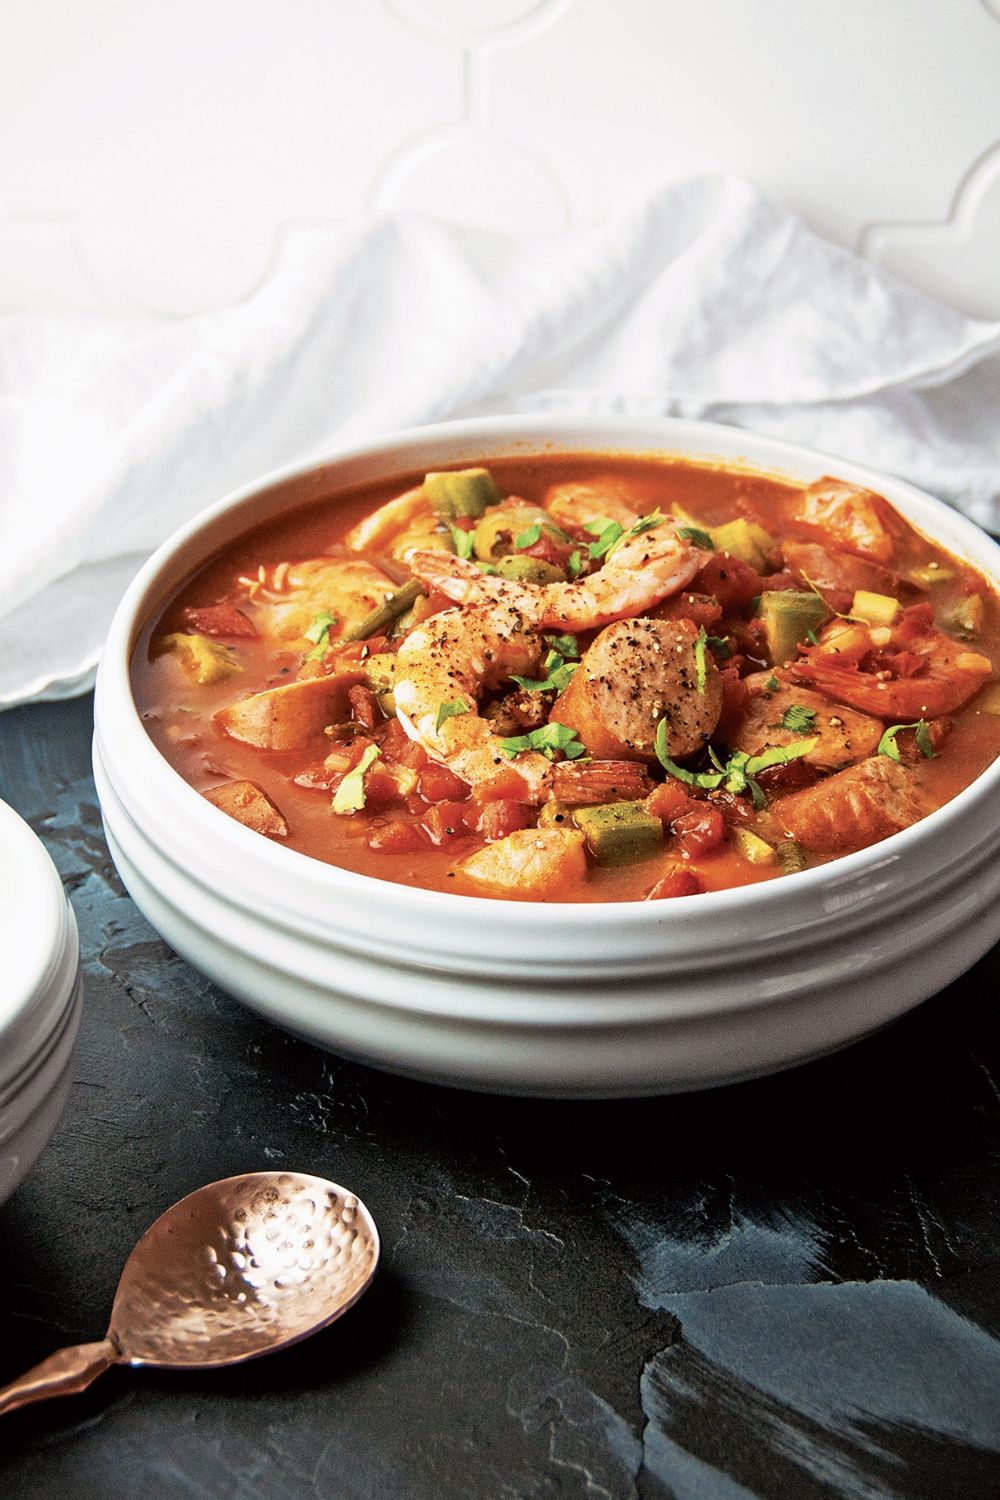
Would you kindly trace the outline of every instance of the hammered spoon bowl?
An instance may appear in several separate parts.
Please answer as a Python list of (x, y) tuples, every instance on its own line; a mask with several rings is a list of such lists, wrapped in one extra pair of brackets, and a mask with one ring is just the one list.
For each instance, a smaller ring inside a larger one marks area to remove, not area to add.
[(106, 1337), (99, 1342), (70, 1347), (55, 1353), (0, 1390), (0, 1415), (48, 1397), (79, 1393), (111, 1365), (190, 1369), (226, 1366), (285, 1348), (326, 1327), (356, 1302), (371, 1283), (379, 1259), (379, 1239), (374, 1220), (355, 1194), (322, 1178), (290, 1172), (261, 1172), (232, 1177), (202, 1187), (175, 1204), (155, 1221), (131, 1251), (119, 1281)]

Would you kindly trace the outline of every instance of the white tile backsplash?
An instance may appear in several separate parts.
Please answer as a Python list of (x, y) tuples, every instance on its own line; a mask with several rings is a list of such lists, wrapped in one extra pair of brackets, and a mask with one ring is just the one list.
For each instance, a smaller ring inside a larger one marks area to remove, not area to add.
[(87, 0), (36, 0), (8, 15), (0, 58), (0, 308), (131, 308), (167, 317), (240, 299), (257, 285), (295, 225), (341, 219), (369, 209), (418, 211), (531, 233), (600, 221), (659, 182), (706, 170), (741, 171), (828, 235), (969, 311), (1000, 315), (1000, 0), (556, 0), (282, 0)]

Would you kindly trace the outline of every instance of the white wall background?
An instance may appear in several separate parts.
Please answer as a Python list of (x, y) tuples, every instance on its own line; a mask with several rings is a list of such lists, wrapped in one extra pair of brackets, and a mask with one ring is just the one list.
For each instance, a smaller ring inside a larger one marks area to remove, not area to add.
[(130, 310), (170, 317), (240, 299), (253, 290), (300, 227), (373, 210), (416, 210), (530, 233), (597, 222), (660, 182), (715, 168), (741, 171), (823, 233), (968, 311), (1000, 318), (1000, 0), (30, 0), (6, 0), (0, 8), (0, 310)]

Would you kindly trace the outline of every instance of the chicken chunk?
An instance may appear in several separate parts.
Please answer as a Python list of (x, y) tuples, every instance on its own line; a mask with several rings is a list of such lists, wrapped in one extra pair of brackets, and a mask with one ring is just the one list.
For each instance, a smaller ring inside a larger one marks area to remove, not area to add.
[(668, 753), (674, 758), (687, 756), (705, 746), (720, 716), (723, 692), (720, 674), (710, 653), (698, 645), (698, 632), (690, 620), (637, 619), (618, 621), (603, 629), (586, 652), (574, 676), (553, 709), (552, 719), (575, 729), (590, 753), (597, 758), (655, 760), (654, 740), (660, 719), (666, 720)]
[(851, 709), (831, 704), (823, 695), (806, 689), (782, 685), (769, 692), (766, 684), (776, 681), (769, 672), (751, 674), (744, 681), (751, 695), (738, 732), (730, 738), (731, 749), (755, 755), (772, 746), (784, 746), (806, 738), (816, 738), (817, 744), (803, 759), (806, 763), (827, 771), (841, 769), (873, 754), (883, 733), (881, 721)]
[(909, 768), (885, 756), (876, 756), (841, 771), (807, 790), (790, 794), (773, 805), (772, 814), (789, 836), (811, 851), (836, 854), (867, 847), (897, 833), (927, 815), (932, 807)]
[(584, 834), (576, 829), (548, 828), (518, 829), (475, 852), (455, 865), (455, 873), (480, 894), (540, 900), (560, 900), (567, 888), (585, 877)]
[(330, 628), (330, 639), (335, 640), (362, 621), (398, 587), (386, 574), (369, 562), (359, 559), (337, 559), (320, 557), (293, 564), (284, 572), (281, 597), (271, 600), (258, 599), (256, 620), (259, 627), (280, 640), (306, 640), (306, 633), (321, 615), (331, 615), (335, 623)]
[(288, 823), (277, 807), (257, 785), (249, 781), (241, 780), (226, 783), (210, 789), (203, 794), (208, 801), (233, 818), (256, 832), (272, 838), (287, 838), (289, 831)]
[(254, 694), (218, 711), (213, 718), (230, 738), (265, 750), (292, 750), (306, 747), (328, 725), (343, 717), (346, 711), (346, 694), (351, 685), (363, 679), (360, 667), (357, 671), (330, 676), (305, 679)]

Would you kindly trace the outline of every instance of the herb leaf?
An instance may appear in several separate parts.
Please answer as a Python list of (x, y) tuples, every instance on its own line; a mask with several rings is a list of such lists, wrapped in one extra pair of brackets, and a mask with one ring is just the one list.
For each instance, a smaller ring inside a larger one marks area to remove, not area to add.
[(780, 727), (794, 733), (801, 733), (811, 731), (815, 726), (816, 710), (792, 703), (784, 712)]
[(316, 616), (304, 634), (304, 638), (314, 643), (314, 649), (305, 655), (304, 660), (308, 661), (321, 658), (325, 655), (329, 644), (329, 633), (332, 627), (338, 623), (337, 617), (325, 612)]
[(450, 522), (449, 528), (455, 548), (456, 554), (461, 558), (469, 560), (473, 557), (473, 532), (465, 530)]
[(520, 550), (529, 548), (539, 541), (542, 531), (541, 524), (536, 522), (517, 535), (514, 540), (515, 547)]
[(590, 558), (594, 560), (604, 558), (614, 546), (624, 535), (624, 529), (619, 523), (611, 521), (605, 521), (602, 529), (598, 531), (599, 522), (588, 523), (585, 528), (593, 534), (597, 533), (597, 541), (588, 544), (587, 550)]
[(720, 659), (725, 660), (729, 659), (733, 653), (728, 641), (726, 638), (709, 635), (706, 638), (708, 645), (712, 650)]
[(339, 814), (348, 814), (361, 810), (365, 805), (366, 797), (364, 785), (364, 774), (380, 755), (380, 751), (376, 745), (369, 745), (364, 751), (358, 763), (343, 779), (336, 790), (333, 801), (333, 812)]
[(532, 679), (512, 674), (511, 679), (523, 689), (538, 692), (553, 690), (560, 693), (564, 690), (580, 663), (566, 661), (557, 650), (548, 652), (544, 662), (546, 677), (539, 679)]
[(923, 718), (912, 723), (896, 724), (888, 727), (879, 741), (877, 753), (901, 763), (901, 756), (896, 740), (900, 732), (911, 729), (915, 730), (915, 742), (923, 758), (936, 758), (937, 753), (934, 749), (928, 724)]
[(576, 637), (571, 634), (547, 634), (543, 638), (551, 648), (565, 658), (575, 660), (580, 658), (580, 652)]
[(757, 809), (766, 804), (765, 794), (754, 779), (760, 772), (773, 766), (785, 764), (809, 753), (817, 743), (816, 737), (794, 742), (786, 746), (771, 747), (753, 758), (743, 751), (733, 752), (724, 767), (710, 745), (709, 754), (713, 762), (719, 769), (712, 772), (691, 772), (677, 765), (667, 754), (667, 737), (665, 717), (658, 724), (654, 744), (657, 758), (668, 773), (686, 784), (709, 790), (723, 786), (725, 790), (737, 794), (749, 792)]
[(505, 753), (512, 758), (524, 750), (538, 750), (550, 760), (554, 759), (556, 751), (561, 751), (568, 761), (587, 755), (586, 748), (579, 740), (575, 730), (553, 721), (524, 735), (502, 739), (500, 744)]
[(444, 723), (451, 717), (465, 714), (469, 712), (468, 705), (461, 700), (452, 700), (440, 703), (435, 725), (435, 730), (439, 731)]
[(676, 534), (692, 542), (694, 546), (707, 551), (715, 551), (715, 544), (707, 531), (695, 526), (682, 526), (676, 528)]
[(574, 550), (570, 555), (566, 563), (566, 569), (568, 577), (571, 581), (575, 580), (579, 575), (582, 569), (582, 557), (580, 551)]

